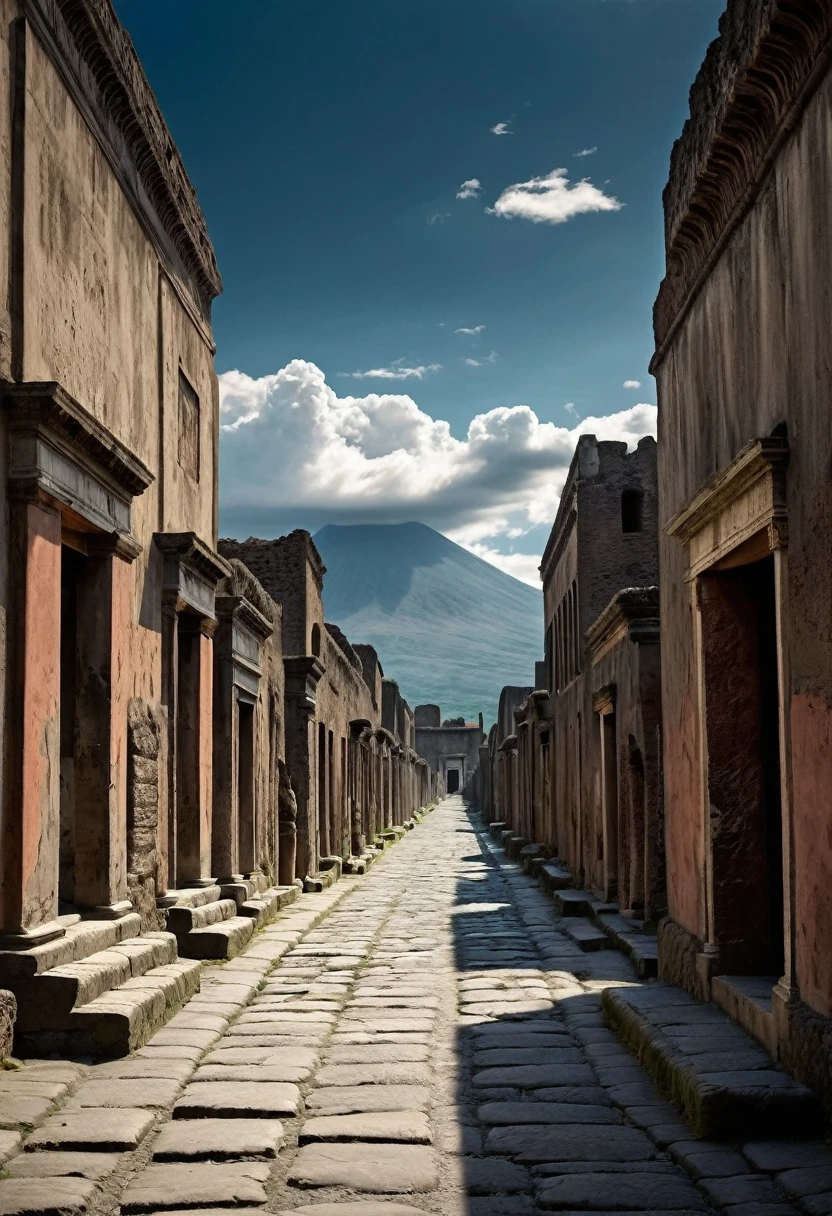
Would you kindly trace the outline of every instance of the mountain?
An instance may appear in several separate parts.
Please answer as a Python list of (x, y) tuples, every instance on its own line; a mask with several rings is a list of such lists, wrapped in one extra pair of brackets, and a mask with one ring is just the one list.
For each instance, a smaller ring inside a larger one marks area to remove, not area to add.
[(327, 569), (324, 584), (325, 618), (340, 627), (352, 642), (368, 642), (377, 649), (385, 674), (395, 678), (411, 706), (426, 702), (439, 703), (444, 718), (462, 716), (473, 722), (482, 710), (487, 725), (495, 720), (499, 693), (504, 684), (531, 685), (534, 681), (534, 662), (543, 656), (543, 610), (541, 593), (492, 566), (421, 523), (383, 525), (325, 526), (313, 537)]

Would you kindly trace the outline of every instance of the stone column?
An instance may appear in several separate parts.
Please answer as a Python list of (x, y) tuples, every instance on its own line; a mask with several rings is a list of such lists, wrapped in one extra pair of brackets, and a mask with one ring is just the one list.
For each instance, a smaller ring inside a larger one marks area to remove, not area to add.
[(63, 928), (54, 923), (57, 915), (60, 819), (59, 711), (61, 606), (61, 517), (58, 510), (33, 501), (13, 501), (11, 508), (10, 567), (12, 644), (9, 649), (11, 670), (7, 740), (7, 771), (0, 824), (0, 947), (24, 948), (63, 934)]
[(85, 570), (77, 585), (77, 625), (74, 796), (75, 827), (74, 902), (104, 918), (118, 918), (132, 911), (127, 885), (127, 733), (130, 631), (132, 608), (133, 575), (130, 564), (135, 552), (124, 555), (91, 546)]
[(222, 880), (229, 881), (239, 878), (239, 821), (237, 803), (238, 773), (238, 732), (239, 720), (234, 683), (233, 660), (229, 654), (217, 657), (214, 676), (213, 780), (212, 872)]
[(287, 768), (283, 760), (278, 760), (279, 777), (278, 794), (278, 885), (288, 886), (293, 883), (297, 875), (296, 861), (297, 847), (297, 816), (298, 812), (296, 796), (292, 788)]
[(296, 867), (298, 876), (304, 879), (317, 871), (319, 848), (317, 824), (317, 788), (315, 780), (317, 741), (315, 696), (318, 682), (325, 670), (317, 657), (307, 655), (284, 657), (285, 683), (285, 708), (286, 758), (297, 802), (297, 854)]

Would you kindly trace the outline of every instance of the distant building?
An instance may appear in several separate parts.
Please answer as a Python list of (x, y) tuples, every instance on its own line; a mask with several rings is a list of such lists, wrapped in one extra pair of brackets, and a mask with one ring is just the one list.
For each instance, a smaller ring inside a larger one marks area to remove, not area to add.
[(485, 739), (481, 714), (477, 724), (466, 723), (450, 725), (442, 723), (440, 707), (436, 705), (420, 705), (415, 709), (416, 750), (442, 782), (448, 795), (461, 792), (477, 770), (480, 757), (480, 747)]

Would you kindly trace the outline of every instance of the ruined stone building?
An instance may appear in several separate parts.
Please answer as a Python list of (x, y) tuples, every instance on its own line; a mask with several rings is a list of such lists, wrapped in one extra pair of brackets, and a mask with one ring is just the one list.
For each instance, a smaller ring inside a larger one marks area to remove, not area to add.
[(449, 794), (462, 791), (476, 772), (480, 757), (480, 747), (484, 739), (482, 714), (477, 724), (467, 723), (463, 719), (442, 722), (440, 706), (427, 704), (415, 707), (416, 750), (439, 780), (443, 789)]
[(662, 677), (664, 708), (664, 799), (669, 917), (660, 931), (660, 974), (724, 1005), (805, 1081), (832, 1092), (832, 839), (829, 828), (832, 767), (832, 573), (828, 557), (832, 512), (828, 435), (832, 390), (829, 373), (832, 136), (832, 8), (805, 0), (788, 5), (731, 0), (693, 88), (689, 121), (674, 149), (664, 198), (667, 272), (655, 306), (655, 371), (659, 396)]
[(575, 882), (645, 920), (658, 916), (665, 908), (659, 784), (660, 726), (656, 445), (652, 439), (643, 439), (632, 453), (623, 443), (599, 442), (589, 434), (579, 439), (541, 566), (544, 596), (544, 660), (535, 665), (535, 688), (503, 688), (497, 722), (488, 743), (488, 788), (479, 776), (477, 794), (494, 822), (502, 822), (510, 854), (532, 847), (563, 860)]
[(297, 803), (297, 875), (311, 879), (321, 870), (357, 865), (378, 834), (392, 827), (398, 827), (434, 796), (427, 769), (413, 749), (413, 716), (394, 681), (385, 678), (375, 650), (366, 644), (354, 648), (338, 627), (324, 620), (323, 591), (325, 569), (310, 534), (300, 530), (275, 540), (221, 541), (220, 550), (228, 558), (240, 559), (259, 580), (270, 597), (282, 605), (282, 647), (285, 676), (286, 758)]
[[(412, 714), (395, 696), (387, 723), (380, 668), (322, 620), (320, 568), (312, 545), (288, 537), (297, 586), (284, 581), (271, 596), (245, 564), (217, 552), (218, 392), (210, 311), (222, 284), (196, 195), (128, 37), (108, 2), (85, 0), (0, 0), (0, 176), (0, 259), (9, 290), (0, 306), (0, 443), (4, 492), (0, 514), (0, 645), (4, 728), (0, 818), (0, 987), (17, 996), (17, 1050), (117, 1054), (139, 1045), (199, 987), (200, 959), (229, 957), (308, 880), (322, 885), (352, 856), (360, 859), (380, 829), (405, 822), (435, 787), (413, 751)], [(384, 774), (386, 794), (372, 774), (375, 762)]]

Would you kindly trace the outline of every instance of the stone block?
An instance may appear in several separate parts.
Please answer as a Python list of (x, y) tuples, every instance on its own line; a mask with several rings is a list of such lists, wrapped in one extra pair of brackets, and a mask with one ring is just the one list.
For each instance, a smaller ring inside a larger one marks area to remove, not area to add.
[(392, 1194), (431, 1191), (438, 1185), (438, 1174), (434, 1152), (427, 1147), (412, 1145), (387, 1145), (382, 1152), (377, 1145), (361, 1143), (339, 1144), (308, 1144), (300, 1149), (289, 1172), (288, 1182), (300, 1187), (345, 1187), (359, 1192)]
[(72, 1216), (85, 1212), (93, 1198), (96, 1188), (95, 1182), (87, 1179), (62, 1177), (58, 1178), (10, 1178), (0, 1182), (0, 1216)]
[(308, 1118), (300, 1129), (299, 1143), (350, 1141), (429, 1144), (433, 1141), (427, 1115), (415, 1110), (398, 1112), (370, 1112)]
[(137, 1146), (153, 1125), (155, 1117), (152, 1111), (141, 1109), (120, 1109), (116, 1118), (112, 1109), (87, 1109), (56, 1114), (30, 1136), (26, 1146), (27, 1150), (49, 1149), (74, 1150), (92, 1150), (114, 1152), (129, 1151)]
[(294, 1084), (226, 1081), (210, 1081), (190, 1083), (173, 1107), (173, 1119), (210, 1117), (223, 1118), (259, 1118), (296, 1117), (301, 1109), (301, 1100), (299, 1088)]

